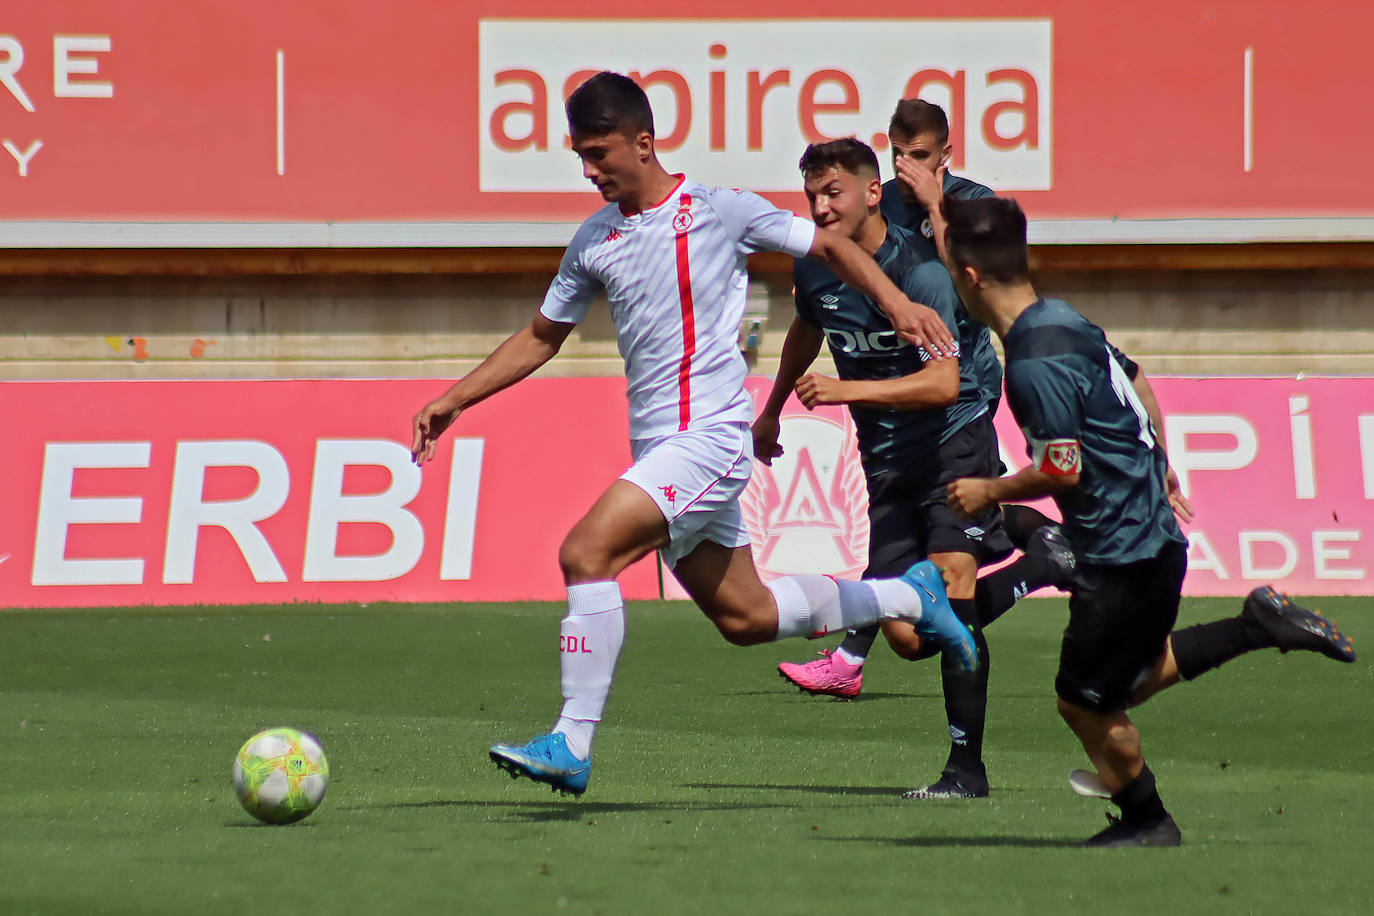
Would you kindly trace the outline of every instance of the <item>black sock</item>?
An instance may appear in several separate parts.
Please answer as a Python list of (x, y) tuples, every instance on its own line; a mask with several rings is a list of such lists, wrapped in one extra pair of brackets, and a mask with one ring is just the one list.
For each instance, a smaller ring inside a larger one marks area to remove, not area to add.
[(1129, 824), (1156, 824), (1166, 816), (1167, 812), (1157, 791), (1155, 776), (1146, 764), (1136, 779), (1132, 781), (1110, 798), (1121, 809), (1123, 821)]
[[(941, 667), (944, 700), (951, 737), (951, 749), (945, 769), (956, 774), (968, 788), (976, 789), (987, 780), (982, 755), (987, 699), (989, 660), (988, 648), (980, 627), (975, 624), (973, 630), (981, 666), (971, 674), (963, 671), (947, 656), (942, 656)], [(965, 622), (972, 621), (975, 610), (975, 599), (950, 599), (950, 604), (956, 615)]]
[(1028, 541), (1033, 532), (1043, 526), (1057, 524), (1055, 521), (1033, 507), (1006, 503), (1003, 507), (1003, 523), (1005, 531), (1015, 547), (1024, 551)]
[(1031, 592), (1052, 584), (1056, 569), (1051, 562), (1043, 557), (1023, 555), (1018, 560), (978, 579), (975, 594), (978, 626), (985, 627), (1000, 617), (1018, 600)]
[(1239, 656), (1256, 649), (1270, 647), (1276, 644), (1262, 626), (1239, 616), (1175, 630), (1170, 636), (1175, 659), (1181, 678), (1190, 680)]

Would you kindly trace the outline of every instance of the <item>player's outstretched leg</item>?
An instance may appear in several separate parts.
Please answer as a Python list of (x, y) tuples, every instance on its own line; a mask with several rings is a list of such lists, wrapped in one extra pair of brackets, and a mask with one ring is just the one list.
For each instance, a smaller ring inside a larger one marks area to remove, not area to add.
[(1335, 623), (1316, 611), (1302, 608), (1270, 586), (1263, 586), (1252, 591), (1246, 598), (1241, 617), (1264, 628), (1280, 651), (1301, 650), (1318, 652), (1338, 661), (1350, 663), (1355, 661), (1356, 655), (1351, 639), (1340, 633)]
[(515, 778), (522, 776), (550, 785), (554, 791), (580, 796), (587, 788), (591, 768), (590, 759), (576, 757), (568, 748), (564, 734), (553, 733), (535, 738), (523, 746), (497, 744), (490, 749), (489, 756), (495, 764)]

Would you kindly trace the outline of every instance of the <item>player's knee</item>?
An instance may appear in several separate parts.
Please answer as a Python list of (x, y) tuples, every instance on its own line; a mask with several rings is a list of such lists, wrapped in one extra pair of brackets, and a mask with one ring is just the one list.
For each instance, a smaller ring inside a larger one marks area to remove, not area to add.
[(1126, 760), (1135, 758), (1140, 755), (1141, 746), (1138, 733), (1129, 722), (1115, 722), (1106, 729), (1103, 739), (1103, 748), (1105, 752), (1116, 758)]
[(607, 563), (604, 553), (587, 539), (570, 535), (561, 545), (559, 553), (559, 564), (566, 584), (572, 584), (580, 582), (597, 581), (607, 578)]
[(732, 645), (743, 646), (755, 645), (774, 640), (776, 633), (776, 626), (765, 625), (763, 621), (754, 619), (746, 615), (728, 614), (712, 615), (713, 622), (723, 637)]

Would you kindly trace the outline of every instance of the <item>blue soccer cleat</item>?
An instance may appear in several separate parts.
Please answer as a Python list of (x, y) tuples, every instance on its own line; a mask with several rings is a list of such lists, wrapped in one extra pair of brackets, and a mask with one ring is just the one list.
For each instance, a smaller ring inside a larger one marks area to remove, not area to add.
[(927, 560), (914, 564), (900, 578), (917, 592), (922, 606), (922, 616), (914, 624), (917, 634), (953, 657), (961, 669), (969, 673), (979, 668), (978, 652), (970, 629), (954, 613), (949, 603), (940, 571), (934, 564)]
[(490, 749), (489, 756), (496, 765), (510, 774), (513, 779), (522, 776), (550, 785), (554, 791), (580, 796), (587, 788), (591, 767), (590, 760), (578, 758), (568, 749), (564, 734), (554, 733), (537, 737), (524, 746), (497, 744)]

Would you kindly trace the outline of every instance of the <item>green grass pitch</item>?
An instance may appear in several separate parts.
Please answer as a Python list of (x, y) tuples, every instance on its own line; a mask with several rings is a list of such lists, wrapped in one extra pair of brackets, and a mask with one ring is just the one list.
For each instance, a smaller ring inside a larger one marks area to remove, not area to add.
[[(824, 913), (1368, 913), (1374, 884), (1367, 861), (1374, 846), (1374, 677), (1367, 659), (1346, 666), (1309, 654), (1254, 653), (1158, 697), (1135, 714), (1163, 795), (1185, 833), (1182, 849), (1086, 851), (1074, 845), (1103, 826), (1107, 803), (1074, 796), (1064, 776), (1085, 759), (1053, 708), (1052, 681), (1066, 605), (1049, 598), (1025, 602), (989, 631), (993, 662), (987, 757), (994, 795), (986, 801), (903, 802), (900, 791), (936, 777), (947, 747), (936, 663), (904, 663), (880, 647), (867, 670), (864, 696), (853, 704), (803, 696), (775, 676), (776, 661), (806, 657), (818, 646), (798, 641), (747, 649), (728, 647), (693, 607), (676, 603), (632, 603), (616, 686), (598, 740), (590, 789), (578, 802), (501, 773), (486, 759), (488, 745), (546, 731), (559, 707), (555, 604), (0, 612), (0, 914)], [(321, 737), (333, 772), (327, 799), (312, 817), (292, 827), (257, 826), (238, 806), (228, 780), (235, 749), (256, 729), (277, 724), (306, 728)], [(1319, 601), (1367, 654), (1374, 653), (1374, 617), (1366, 600)], [(1187, 600), (1181, 625), (1235, 613), (1237, 600)]]

